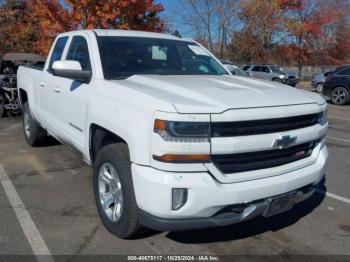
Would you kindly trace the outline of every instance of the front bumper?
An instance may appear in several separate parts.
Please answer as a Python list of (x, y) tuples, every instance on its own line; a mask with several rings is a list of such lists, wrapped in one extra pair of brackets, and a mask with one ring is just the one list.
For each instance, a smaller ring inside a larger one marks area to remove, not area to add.
[[(323, 178), (328, 161), (328, 152), (326, 147), (323, 147), (315, 163), (306, 167), (280, 175), (273, 176), (265, 178), (227, 184), (218, 183), (208, 172), (191, 172), (187, 173), (177, 172), (168, 172), (134, 164), (132, 166), (132, 173), (136, 199), (140, 212), (141, 223), (151, 228), (159, 230), (183, 230), (225, 225), (236, 223), (246, 220), (264, 213), (267, 207), (268, 198), (294, 191), (298, 192), (298, 196), (295, 201), (300, 201), (310, 196), (313, 192), (311, 187), (317, 183)], [(170, 208), (172, 203), (171, 194), (172, 188), (188, 188), (188, 198), (186, 204), (180, 209), (175, 211)], [(244, 204), (245, 208), (241, 213), (237, 214), (229, 209), (233, 206), (239, 204)], [(311, 190), (305, 191), (306, 185)], [(227, 209), (227, 212), (221, 212)]]
[[(226, 207), (211, 217), (205, 218), (194, 218), (176, 219), (157, 217), (150, 214), (142, 210), (139, 210), (139, 217), (142, 224), (155, 230), (162, 231), (177, 231), (190, 230), (223, 226), (239, 223), (267, 213), (271, 202), (273, 198), (279, 198), (276, 195), (275, 197), (258, 200), (241, 205), (239, 204)], [(294, 194), (294, 203), (298, 203), (310, 197), (315, 191), (315, 185), (313, 184), (288, 193)]]
[(311, 85), (313, 89), (316, 89), (317, 82), (313, 80), (312, 82), (311, 80)]
[(300, 82), (299, 79), (296, 78), (292, 79), (288, 79), (290, 78), (284, 80), (285, 84), (292, 86), (294, 86), (298, 84)]

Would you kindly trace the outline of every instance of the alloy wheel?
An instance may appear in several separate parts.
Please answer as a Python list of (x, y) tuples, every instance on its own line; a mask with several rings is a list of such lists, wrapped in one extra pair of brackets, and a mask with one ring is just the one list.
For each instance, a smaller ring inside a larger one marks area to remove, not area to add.
[(24, 116), (23, 114), (24, 120), (24, 127), (25, 133), (28, 139), (30, 137), (31, 133), (30, 123), (29, 120), (29, 116), (28, 112), (24, 112)]
[(338, 104), (339, 104), (343, 103), (346, 97), (346, 94), (344, 90), (340, 89), (338, 89), (338, 88), (334, 90), (332, 94), (333, 101), (337, 103)]
[(320, 82), (319, 84), (317, 84), (316, 88), (317, 92), (318, 92), (322, 93), (323, 91), (323, 86)]
[(108, 219), (112, 222), (118, 222), (122, 214), (123, 208), (123, 203), (122, 186), (117, 172), (113, 165), (109, 163), (104, 163), (100, 168), (98, 178), (98, 183), (99, 195), (100, 203), (104, 212)]

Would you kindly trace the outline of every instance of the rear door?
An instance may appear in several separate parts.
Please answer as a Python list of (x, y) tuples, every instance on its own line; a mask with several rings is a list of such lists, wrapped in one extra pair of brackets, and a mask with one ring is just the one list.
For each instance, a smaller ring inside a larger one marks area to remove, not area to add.
[(44, 69), (42, 75), (42, 79), (40, 79), (39, 87), (40, 109), (41, 123), (52, 133), (57, 134), (59, 127), (59, 121), (57, 111), (58, 94), (57, 92), (61, 84), (60, 79), (53, 75), (52, 70), (52, 64), (56, 61), (60, 60), (64, 53), (69, 37), (67, 36), (62, 36), (57, 39), (54, 44), (51, 54), (50, 59)]
[(253, 68), (251, 70), (251, 76), (259, 78), (263, 78), (263, 75), (261, 73), (261, 66), (253, 66)]
[(267, 66), (261, 66), (260, 69), (260, 77), (267, 80), (272, 80), (271, 73), (271, 71), (269, 67)]
[(251, 70), (251, 76), (259, 78), (261, 78), (261, 66), (253, 66)]

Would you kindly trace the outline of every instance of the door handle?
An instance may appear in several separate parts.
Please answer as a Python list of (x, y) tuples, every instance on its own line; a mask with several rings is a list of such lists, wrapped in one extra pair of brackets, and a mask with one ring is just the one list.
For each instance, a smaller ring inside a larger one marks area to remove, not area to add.
[(54, 87), (54, 92), (59, 93), (61, 92), (61, 89), (56, 87), (55, 89)]
[(41, 82), (38, 84), (42, 87), (45, 87), (47, 85), (43, 82)]

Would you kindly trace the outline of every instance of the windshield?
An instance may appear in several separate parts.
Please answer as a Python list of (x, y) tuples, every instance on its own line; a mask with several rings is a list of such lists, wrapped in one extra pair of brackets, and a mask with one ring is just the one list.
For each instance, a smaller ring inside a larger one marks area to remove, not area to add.
[(284, 73), (284, 69), (280, 67), (276, 66), (270, 66), (270, 67), (272, 71), (272, 72), (277, 73)]
[(177, 75), (222, 75), (227, 74), (226, 70), (211, 56), (202, 48), (195, 43), (175, 40), (149, 38), (108, 36), (106, 37), (98, 37), (98, 41), (104, 76), (107, 79), (114, 79), (128, 77), (137, 74)]

